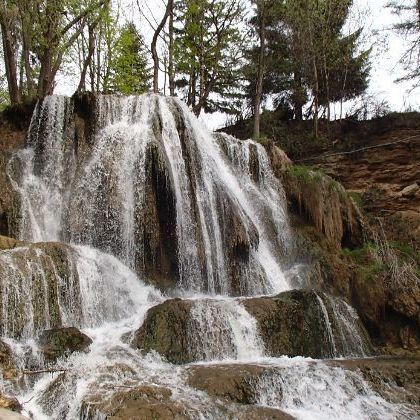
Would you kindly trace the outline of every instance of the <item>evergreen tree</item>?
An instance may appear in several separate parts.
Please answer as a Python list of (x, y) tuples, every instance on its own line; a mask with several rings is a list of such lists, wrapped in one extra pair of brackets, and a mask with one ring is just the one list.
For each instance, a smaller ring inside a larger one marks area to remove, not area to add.
[(151, 87), (150, 83), (151, 79), (150, 69), (148, 65), (148, 58), (143, 39), (133, 23), (129, 23), (121, 28), (118, 39), (115, 46), (114, 55), (111, 64), (110, 91), (126, 94), (140, 94), (149, 91)]
[[(369, 51), (358, 52), (358, 42), (361, 32), (360, 30), (345, 37), (342, 32), (352, 4), (351, 0), (281, 0), (272, 2), (266, 1), (264, 5), (268, 9), (265, 20), (264, 73), (262, 88), (262, 95), (274, 95), (277, 103), (291, 103), (294, 109), (295, 117), (300, 120), (303, 116), (302, 107), (311, 99), (310, 109), (314, 119), (314, 130), (317, 135), (317, 121), (320, 106), (326, 110), (327, 118), (330, 118), (330, 103), (351, 99), (363, 93), (367, 89), (369, 72)], [(256, 92), (255, 85), (258, 64), (257, 60), (259, 45), (248, 52), (249, 61), (244, 70), (248, 81), (247, 96), (251, 102)], [(257, 12), (250, 22), (256, 32), (261, 22), (261, 16)]]
[(400, 61), (405, 71), (405, 75), (396, 80), (397, 82), (406, 81), (410, 81), (414, 82), (414, 88), (419, 86), (420, 82), (420, 0), (396, 0), (388, 3), (387, 7), (391, 8), (400, 19), (401, 20), (392, 27), (398, 33), (402, 35), (406, 41), (408, 46), (401, 56)]
[(177, 0), (176, 5), (174, 60), (175, 70), (177, 74), (176, 86), (183, 92), (184, 98), (197, 116), (203, 111), (208, 112), (222, 111), (227, 112), (234, 112), (240, 86), (240, 73), (242, 53), (242, 39), (238, 25), (242, 18), (243, 9), (241, 0)]

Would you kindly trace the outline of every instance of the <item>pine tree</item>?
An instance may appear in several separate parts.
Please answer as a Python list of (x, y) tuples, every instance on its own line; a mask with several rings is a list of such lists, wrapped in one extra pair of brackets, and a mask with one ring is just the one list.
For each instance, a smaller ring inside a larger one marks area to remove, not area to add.
[(177, 76), (176, 85), (195, 114), (199, 115), (201, 111), (210, 112), (220, 111), (229, 112), (234, 112), (240, 84), (240, 65), (242, 54), (242, 39), (238, 25), (242, 18), (242, 2), (238, 0), (177, 0), (176, 5), (174, 60), (175, 69)]
[(110, 91), (126, 94), (140, 94), (149, 91), (151, 87), (150, 83), (151, 79), (150, 68), (148, 64), (148, 58), (143, 39), (133, 23), (129, 23), (121, 28), (118, 39), (116, 43), (114, 54), (111, 64)]
[[(265, 41), (263, 58), (264, 64), (264, 74), (262, 86), (262, 95), (274, 95), (276, 103), (289, 103), (293, 106), (296, 119), (303, 119), (303, 106), (311, 99), (310, 109), (314, 122), (314, 131), (317, 136), (319, 108), (324, 108), (328, 120), (330, 116), (330, 103), (351, 99), (363, 93), (367, 87), (370, 68), (369, 63), (370, 50), (358, 52), (358, 41), (361, 34), (360, 30), (346, 36), (341, 33), (347, 19), (352, 2), (351, 0), (283, 0), (270, 2), (266, 0), (263, 6), (267, 9), (265, 21)], [(259, 45), (248, 52), (249, 61), (244, 70), (248, 81), (247, 96), (253, 102), (256, 90), (257, 70), (260, 66), (258, 59)], [(255, 31), (260, 31), (261, 19), (261, 5), (250, 22)]]
[(405, 75), (397, 79), (397, 82), (408, 81), (414, 82), (413, 88), (420, 86), (420, 0), (401, 0), (399, 1), (392, 1), (388, 3), (387, 7), (391, 8), (393, 12), (400, 18), (400, 21), (393, 26), (394, 30), (403, 36), (407, 43), (408, 47), (403, 53), (400, 59), (400, 63), (403, 67), (405, 71)]

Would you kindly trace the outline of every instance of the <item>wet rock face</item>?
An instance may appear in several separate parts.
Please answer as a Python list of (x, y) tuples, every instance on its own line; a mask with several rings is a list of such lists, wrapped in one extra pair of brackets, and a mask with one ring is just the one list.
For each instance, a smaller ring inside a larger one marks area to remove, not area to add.
[(374, 359), (346, 360), (333, 361), (329, 363), (335, 366), (339, 366), (347, 370), (359, 371), (375, 392), (382, 396), (385, 400), (392, 403), (409, 405), (410, 410), (415, 410), (415, 414), (420, 415), (420, 358), (418, 356), (388, 357), (379, 357)]
[(117, 392), (110, 398), (104, 401), (98, 396), (94, 396), (85, 401), (82, 406), (82, 415), (84, 419), (93, 420), (99, 417), (111, 418), (117, 420), (133, 419), (152, 420), (158, 419), (167, 420), (191, 420), (199, 418), (223, 418), (229, 420), (288, 420), (293, 418), (280, 410), (272, 408), (237, 403), (229, 398), (217, 399), (210, 393), (210, 398), (206, 396), (200, 405), (194, 405), (187, 401), (177, 399), (169, 388), (158, 386), (143, 385), (139, 387), (134, 387), (128, 391)]
[[(9, 345), (0, 340), (0, 367), (1, 373), (4, 379), (14, 379), (17, 375), (17, 371), (13, 357), (12, 351)], [(6, 408), (8, 407), (3, 407)]]
[(58, 357), (66, 356), (74, 352), (87, 352), (92, 341), (89, 337), (78, 330), (77, 328), (71, 327), (67, 328), (60, 328), (43, 331), (38, 339), (41, 350), (45, 358), (49, 361), (55, 361)]
[(261, 377), (268, 368), (256, 365), (221, 365), (219, 366), (194, 366), (188, 369), (188, 381), (189, 385), (196, 389), (204, 391), (214, 397), (227, 399), (234, 402), (244, 404), (252, 404), (256, 402), (255, 393), (255, 387)]
[(284, 355), (292, 356), (303, 356), (315, 358), (322, 358), (330, 355), (328, 339), (325, 333), (325, 324), (320, 311), (319, 303), (314, 292), (306, 291), (293, 291), (284, 293), (272, 298), (264, 297), (243, 300), (243, 303), (249, 313), (257, 319), (260, 334), (265, 344), (267, 354), (276, 357)]
[(20, 246), (24, 246), (25, 244), (24, 242), (5, 236), (0, 235), (0, 251), (12, 249)]
[(133, 346), (148, 352), (152, 350), (156, 351), (165, 357), (170, 361), (177, 364), (186, 363), (193, 361), (193, 356), (189, 349), (189, 344), (187, 335), (190, 313), (193, 303), (192, 301), (178, 299), (174, 299), (165, 302), (150, 309), (143, 324), (135, 335)]
[(139, 225), (137, 242), (141, 243), (144, 250), (144, 255), (136, 255), (137, 272), (143, 272), (152, 284), (161, 289), (165, 290), (173, 288), (179, 279), (179, 264), (177, 252), (178, 246), (177, 242), (175, 198), (171, 187), (168, 174), (162, 162), (163, 158), (159, 153), (159, 148), (151, 147), (147, 150), (146, 167), (146, 179), (151, 181), (145, 185), (145, 203), (143, 209), (138, 209), (136, 218)]
[(19, 198), (13, 189), (8, 174), (8, 164), (11, 154), (0, 150), (0, 235), (9, 236), (16, 236), (18, 232), (19, 218), (19, 211), (20, 203)]
[[(77, 285), (78, 280), (72, 265), (72, 253), (71, 248), (65, 245), (56, 243), (40, 243), (0, 252), (0, 313), (3, 319), (1, 330), (2, 334), (10, 337), (17, 338), (24, 336), (29, 337), (46, 327), (62, 327), (62, 315), (60, 309), (60, 303), (66, 302), (68, 298), (68, 285)], [(77, 302), (77, 296), (72, 296), (73, 301)], [(72, 291), (77, 293), (77, 287)]]
[(101, 416), (118, 420), (133, 418), (148, 420), (160, 419), (165, 420), (176, 419), (181, 420), (193, 418), (187, 412), (187, 407), (172, 398), (172, 391), (167, 388), (155, 386), (143, 386), (127, 391), (116, 392), (109, 400), (102, 402), (96, 402), (94, 397), (82, 406), (83, 418), (88, 419), (95, 419)]
[[(135, 334), (133, 346), (147, 352), (152, 350), (156, 351), (173, 363), (180, 364), (201, 360), (213, 360), (239, 357), (240, 346), (244, 345), (241, 340), (246, 340), (248, 348), (253, 348), (254, 354), (278, 357), (283, 355), (321, 358), (368, 355), (372, 352), (369, 338), (354, 310), (343, 301), (303, 289), (282, 293), (274, 297), (251, 298), (233, 302), (236, 306), (227, 307), (216, 301), (196, 301), (176, 299), (166, 301), (150, 309), (142, 326)], [(236, 318), (238, 325), (242, 323), (249, 326), (236, 335), (230, 329), (236, 329), (230, 322), (231, 318)], [(254, 321), (256, 330), (251, 335)], [(211, 349), (205, 345), (211, 341)], [(230, 312), (230, 318), (225, 315)]]

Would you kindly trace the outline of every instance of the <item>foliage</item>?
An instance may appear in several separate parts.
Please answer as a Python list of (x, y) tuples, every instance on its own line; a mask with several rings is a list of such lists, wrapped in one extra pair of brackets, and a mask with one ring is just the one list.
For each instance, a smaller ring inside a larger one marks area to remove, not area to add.
[(402, 35), (407, 42), (408, 46), (401, 56), (400, 61), (406, 73), (405, 75), (397, 79), (398, 82), (405, 81), (411, 81), (414, 83), (413, 88), (418, 87), (420, 82), (420, 2), (417, 0), (393, 0), (388, 3), (387, 7), (392, 9), (393, 13), (397, 15), (401, 20), (392, 27), (398, 33)]
[(115, 43), (114, 57), (111, 63), (110, 91), (126, 94), (140, 94), (150, 90), (150, 83), (151, 77), (147, 54), (144, 44), (144, 40), (138, 32), (134, 24), (129, 23), (121, 28), (116, 44)]
[[(302, 107), (311, 99), (310, 111), (316, 118), (319, 105), (327, 109), (327, 118), (329, 118), (329, 102), (345, 101), (357, 97), (367, 89), (370, 69), (369, 60), (370, 50), (359, 51), (359, 41), (361, 34), (361, 29), (344, 36), (342, 32), (347, 20), (352, 2), (347, 0), (302, 1), (283, 0), (272, 2), (268, 1), (264, 4), (269, 10), (269, 18), (266, 23), (265, 72), (263, 91), (265, 96), (274, 94), (277, 98), (277, 102), (285, 101), (293, 104), (296, 119), (302, 119)], [(250, 101), (255, 90), (257, 46), (248, 51), (248, 62), (244, 69), (244, 74), (247, 81), (247, 96)], [(254, 31), (262, 19), (257, 12), (251, 20)]]
[(239, 72), (241, 59), (241, 44), (242, 40), (238, 25), (242, 19), (243, 8), (240, 0), (178, 0), (175, 5), (177, 13), (176, 17), (174, 55), (175, 67), (177, 75), (176, 85), (184, 98), (198, 116), (202, 110), (209, 113), (217, 111), (233, 112), (239, 92), (240, 82)]
[(109, 7), (110, 0), (34, 0), (30, 1), (22, 0), (2, 0), (0, 4), (0, 22), (2, 33), (4, 60), (10, 98), (12, 103), (16, 104), (21, 102), (23, 97), (41, 97), (53, 93), (56, 75), (62, 67), (63, 61), (89, 21), (97, 19), (97, 14), (103, 9)]

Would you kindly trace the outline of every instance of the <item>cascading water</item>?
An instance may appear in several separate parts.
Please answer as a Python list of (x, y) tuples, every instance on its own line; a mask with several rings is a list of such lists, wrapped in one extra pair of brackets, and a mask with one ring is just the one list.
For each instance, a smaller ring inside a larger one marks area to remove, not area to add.
[[(256, 321), (237, 296), (273, 295), (291, 288), (281, 267), (287, 257), (292, 235), (288, 222), (284, 192), (280, 181), (274, 176), (265, 148), (252, 141), (241, 142), (227, 135), (209, 133), (179, 100), (143, 94), (137, 97), (97, 96), (94, 102), (94, 120), (87, 126), (72, 100), (57, 96), (48, 97), (37, 105), (28, 135), (27, 147), (14, 155), (9, 163), (8, 174), (21, 202), (18, 237), (30, 242), (55, 241), (42, 244), (27, 244), (14, 250), (0, 252), (0, 332), (5, 343), (12, 349), (18, 371), (45, 366), (36, 337), (45, 329), (72, 326), (80, 328), (93, 340), (88, 353), (76, 353), (59, 359), (48, 366), (61, 372), (22, 381), (0, 381), (3, 391), (15, 393), (35, 419), (105, 419), (110, 399), (117, 392), (144, 386), (168, 390), (168, 401), (182, 405), (182, 413), (189, 418), (236, 419), (239, 405), (222, 402), (188, 385), (189, 366), (174, 366), (153, 352), (146, 354), (132, 347), (134, 331), (142, 325), (149, 310), (174, 295), (192, 300), (185, 334), (193, 359), (212, 366), (218, 363), (254, 363), (268, 368), (271, 373), (261, 378), (254, 388), (256, 404), (281, 408), (300, 418), (315, 418), (320, 413), (338, 409), (346, 418), (353, 408), (358, 418), (386, 415), (399, 408), (390, 405), (371, 391), (360, 375), (346, 376), (343, 371), (306, 359), (269, 358)], [(319, 296), (320, 309), (328, 336), (331, 356), (358, 354), (363, 345), (358, 339), (354, 312), (342, 302)], [(317, 391), (325, 393), (317, 401), (308, 390), (308, 381), (315, 381)], [(347, 335), (356, 338), (352, 345), (346, 349)], [(362, 399), (356, 396), (361, 386), (366, 391)], [(163, 293), (145, 283), (157, 285)]]
[(325, 324), (326, 331), (330, 345), (331, 357), (344, 357), (355, 356), (353, 357), (367, 356), (371, 354), (371, 350), (366, 336), (364, 336), (364, 330), (360, 328), (360, 320), (355, 310), (343, 300), (322, 294), (316, 294)]
[(195, 360), (201, 360), (205, 361), (229, 359), (233, 360), (237, 359), (242, 360), (254, 360), (263, 357), (264, 353), (264, 345), (258, 334), (258, 329), (256, 321), (245, 309), (239, 302), (231, 299), (223, 299), (217, 300), (201, 299), (194, 302), (191, 312), (191, 319), (188, 331), (188, 336), (191, 350), (190, 350)]
[[(90, 151), (78, 154), (76, 165), (73, 161), (75, 150), (69, 150), (65, 135), (70, 117), (68, 99), (61, 97), (49, 97), (35, 112), (29, 136), (29, 148), (17, 156), (24, 167), (20, 180), (12, 180), (23, 201), (20, 239), (68, 241), (94, 246), (114, 255), (141, 274), (149, 277), (153, 275), (145, 265), (145, 259), (162, 256), (165, 250), (149, 250), (153, 255), (145, 256), (145, 248), (157, 241), (174, 240), (178, 251), (165, 275), (171, 282), (176, 278), (180, 286), (187, 290), (215, 293), (245, 295), (279, 292), (289, 288), (278, 261), (281, 253), (287, 249), (290, 235), (284, 204), (284, 192), (272, 173), (264, 149), (252, 142), (242, 144), (221, 136), (218, 140), (203, 129), (180, 102), (148, 95), (138, 97), (119, 98), (103, 96), (98, 98), (96, 131)], [(162, 216), (163, 206), (175, 207), (173, 212)], [(167, 186), (153, 184), (157, 175)], [(151, 216), (147, 213), (154, 204), (147, 200), (156, 200)], [(172, 216), (175, 226), (165, 225)], [(153, 223), (162, 224), (158, 233)], [(41, 140), (44, 132), (48, 133), (44, 144)], [(226, 159), (235, 161), (233, 167)], [(250, 166), (256, 166), (256, 174)]]

